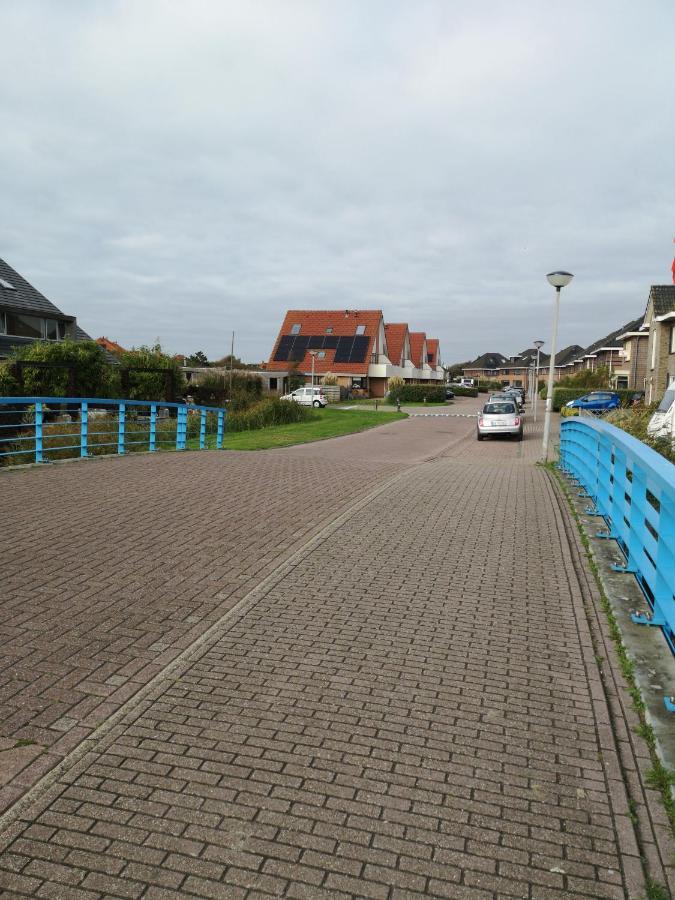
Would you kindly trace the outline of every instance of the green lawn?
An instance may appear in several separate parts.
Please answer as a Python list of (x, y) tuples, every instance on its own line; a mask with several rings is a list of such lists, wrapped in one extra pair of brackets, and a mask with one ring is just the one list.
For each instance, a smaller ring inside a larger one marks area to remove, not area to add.
[[(355, 410), (338, 410), (329, 407), (316, 411), (316, 419), (311, 421), (278, 426), (257, 430), (225, 434), (223, 448), (233, 450), (255, 450), (279, 448), (301, 443), (311, 442), (362, 431), (400, 419), (406, 418), (406, 414), (393, 411)], [(198, 441), (190, 441), (190, 448), (198, 446)]]

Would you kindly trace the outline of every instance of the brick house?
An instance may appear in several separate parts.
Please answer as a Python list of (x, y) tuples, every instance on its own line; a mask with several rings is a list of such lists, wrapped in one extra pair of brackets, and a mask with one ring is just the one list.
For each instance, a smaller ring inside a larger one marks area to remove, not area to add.
[(626, 388), (639, 391), (645, 390), (647, 369), (649, 330), (645, 328), (625, 332), (618, 337), (623, 343), (624, 366), (626, 373)]
[(675, 284), (671, 285), (651, 285), (650, 292), (644, 317), (644, 325), (649, 328), (646, 368), (646, 401), (650, 403), (661, 399), (666, 389), (675, 385)]
[(410, 382), (444, 383), (445, 372), (438, 361), (440, 348), (437, 340), (434, 346), (435, 365), (429, 364), (426, 336), (422, 333), (410, 333), (407, 324), (385, 325), (382, 310), (288, 310), (264, 371), (272, 379), (279, 376), (278, 390), (285, 391), (289, 375), (293, 370), (303, 375), (307, 382), (311, 379), (313, 355), (315, 379), (319, 384), (328, 372), (337, 376), (338, 384), (349, 391), (357, 391), (372, 397), (383, 397), (387, 391), (389, 377), (398, 376)]
[(92, 339), (77, 324), (76, 317), (65, 314), (14, 270), (4, 260), (0, 259), (0, 359), (9, 357), (14, 349), (39, 341), (58, 342), (66, 339), (87, 341)]

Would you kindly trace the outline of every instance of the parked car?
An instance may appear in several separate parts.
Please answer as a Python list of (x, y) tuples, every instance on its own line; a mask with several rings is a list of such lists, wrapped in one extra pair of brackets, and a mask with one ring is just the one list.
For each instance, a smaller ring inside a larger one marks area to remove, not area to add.
[(521, 441), (523, 437), (523, 421), (515, 403), (509, 399), (491, 399), (483, 408), (477, 419), (477, 440), (481, 441), (486, 437), (492, 435), (504, 435), (514, 436)]
[(445, 394), (445, 398), (446, 400), (450, 400), (454, 399), (455, 395), (453, 391), (449, 388), (446, 388)]
[(459, 384), (464, 387), (474, 387), (476, 383), (475, 379), (466, 377), (462, 377), (459, 381)]
[(281, 397), (282, 400), (287, 400), (296, 402), (302, 405), (318, 407), (325, 407), (328, 403), (321, 387), (301, 387), (290, 393)]
[(675, 388), (669, 388), (665, 393), (659, 405), (651, 418), (647, 427), (647, 433), (652, 437), (675, 438)]
[(619, 395), (613, 392), (605, 391), (594, 391), (579, 398), (569, 401), (561, 410), (561, 416), (579, 415), (581, 411), (586, 411), (598, 415), (620, 407), (621, 403)]
[(525, 395), (523, 390), (519, 388), (515, 387), (507, 387), (509, 388), (504, 388), (502, 392), (501, 392), (514, 398), (521, 411), (525, 405)]

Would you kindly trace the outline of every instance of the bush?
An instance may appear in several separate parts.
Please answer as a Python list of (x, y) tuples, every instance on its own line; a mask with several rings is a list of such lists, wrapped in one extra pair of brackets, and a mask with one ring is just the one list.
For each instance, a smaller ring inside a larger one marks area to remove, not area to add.
[(263, 390), (263, 383), (260, 377), (246, 373), (232, 372), (232, 391), (230, 396), (230, 373), (213, 373), (206, 374), (190, 384), (187, 391), (194, 399), (196, 404), (211, 406), (221, 406), (226, 405), (229, 411), (234, 412), (246, 409), (262, 398)]
[[(21, 361), (52, 364), (56, 366), (72, 367), (75, 371), (75, 389), (76, 395), (87, 397), (103, 397), (108, 394), (111, 382), (111, 367), (108, 363), (103, 349), (94, 341), (81, 341), (66, 340), (57, 342), (38, 341), (24, 346), (14, 352), (10, 365), (12, 361)], [(19, 390), (22, 396), (68, 396), (71, 390), (71, 373), (69, 368), (40, 368), (25, 365), (23, 369), (23, 388), (21, 391), (15, 379), (8, 380), (6, 376), (0, 386), (6, 396), (6, 389)]]
[[(162, 347), (158, 344), (151, 347), (143, 346), (131, 350), (119, 355), (120, 369), (126, 368), (169, 369), (173, 380), (176, 399), (185, 395), (187, 384), (178, 359), (162, 352)], [(129, 395), (127, 399), (148, 400), (167, 400), (167, 392), (166, 377), (163, 372), (155, 372), (131, 371), (129, 375)], [(122, 396), (121, 392), (116, 396)]]
[[(591, 392), (589, 389), (557, 387), (554, 387), (552, 410), (558, 412), (569, 401), (577, 399)], [(602, 389), (618, 394), (620, 398), (622, 406), (627, 407), (631, 405), (635, 390), (631, 389), (620, 389), (616, 390), (610, 389)], [(545, 399), (545, 391), (543, 396)]]
[(497, 380), (488, 380), (480, 380), (478, 383), (477, 388), (480, 393), (493, 392), (500, 391), (502, 388), (502, 382)]
[(671, 462), (675, 464), (675, 445), (667, 438), (655, 438), (647, 433), (647, 427), (657, 405), (656, 403), (648, 407), (641, 406), (629, 409), (621, 409), (613, 411), (606, 416), (605, 421), (620, 428), (647, 445)]
[(0, 364), (0, 396), (6, 397), (18, 395), (19, 387), (18, 383), (12, 373), (8, 364)]
[(323, 384), (327, 386), (333, 386), (338, 385), (338, 376), (331, 372), (326, 372), (323, 378)]
[(389, 387), (388, 402), (394, 404), (398, 402), (411, 402), (415, 403), (432, 402), (445, 402), (445, 385), (411, 384), (396, 385), (392, 388), (393, 377), (389, 382)]
[(237, 432), (253, 430), (285, 424), (308, 421), (318, 418), (317, 414), (312, 408), (303, 406), (293, 401), (285, 401), (273, 396), (263, 400), (246, 410), (231, 413), (226, 416), (226, 432)]
[(454, 394), (457, 396), (474, 397), (472, 398), (478, 397), (478, 389), (476, 388), (465, 387), (461, 385), (451, 385), (450, 387)]

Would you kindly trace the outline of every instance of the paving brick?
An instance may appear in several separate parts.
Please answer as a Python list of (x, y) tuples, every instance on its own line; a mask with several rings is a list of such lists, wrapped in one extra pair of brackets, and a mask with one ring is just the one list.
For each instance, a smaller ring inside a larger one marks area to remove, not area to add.
[[(25, 582), (0, 613), (15, 671), (26, 674), (0, 715), (8, 734), (33, 732), (64, 754), (88, 733), (86, 722), (104, 720), (229, 609), (207, 644), (154, 683), (147, 697), (73, 773), (66, 772), (25, 831), (12, 833), (0, 858), (0, 879), (35, 878), (4, 890), (55, 897), (63, 887), (97, 896), (338, 897), (489, 897), (624, 896), (621, 851), (635, 846), (625, 800), (605, 780), (622, 776), (585, 614), (582, 582), (547, 473), (535, 465), (538, 439), (528, 422), (523, 444), (488, 442), (475, 447), (470, 419), (405, 421), (364, 436), (263, 454), (210, 454), (115, 460), (106, 468), (116, 508), (102, 507), (95, 464), (14, 473), (16, 493), (5, 512), (5, 535), (28, 529), (24, 547), (14, 541), (4, 552), (10, 580), (20, 571)], [(30, 523), (51, 506), (68, 521), (51, 552), (47, 582), (38, 544)], [(348, 508), (345, 520), (292, 560), (251, 604), (233, 608), (281, 559)], [(620, 748), (630, 769), (631, 744)], [(377, 487), (367, 504), (352, 506)]]

